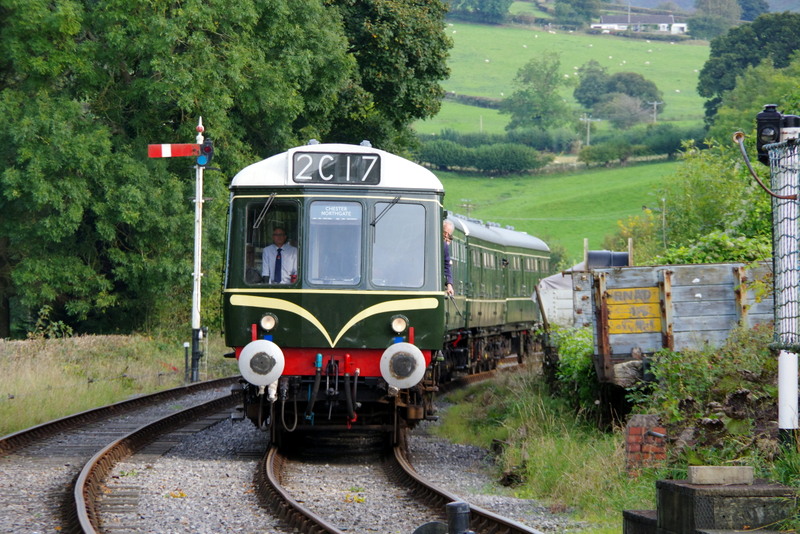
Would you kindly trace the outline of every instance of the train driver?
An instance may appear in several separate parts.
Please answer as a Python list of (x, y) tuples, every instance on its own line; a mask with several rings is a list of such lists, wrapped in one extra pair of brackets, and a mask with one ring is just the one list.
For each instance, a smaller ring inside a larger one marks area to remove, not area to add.
[(288, 243), (288, 237), (286, 231), (283, 227), (277, 226), (273, 229), (273, 244), (263, 248), (262, 257), (262, 276), (273, 284), (283, 284), (294, 283), (297, 278), (297, 261), (298, 253), (297, 248)]

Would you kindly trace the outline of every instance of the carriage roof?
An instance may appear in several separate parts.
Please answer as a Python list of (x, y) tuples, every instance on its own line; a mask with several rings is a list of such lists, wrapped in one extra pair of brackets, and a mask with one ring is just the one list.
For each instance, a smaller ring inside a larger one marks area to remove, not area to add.
[(476, 219), (468, 219), (455, 214), (449, 213), (448, 218), (454, 223), (455, 227), (462, 231), (466, 236), (475, 238), (507, 247), (516, 247), (545, 252), (551, 251), (543, 240), (523, 232), (501, 227), (497, 225), (486, 224)]
[(293, 180), (291, 163), (295, 153), (299, 152), (316, 154), (380, 156), (380, 183), (367, 186), (372, 189), (421, 190), (443, 192), (443, 187), (440, 181), (431, 171), (420, 165), (399, 156), (369, 146), (331, 143), (329, 144), (311, 144), (292, 148), (285, 152), (273, 156), (244, 168), (232, 180), (231, 187), (295, 187), (309, 185), (324, 187), (353, 187), (352, 183), (344, 186), (340, 183), (326, 183), (300, 184)]

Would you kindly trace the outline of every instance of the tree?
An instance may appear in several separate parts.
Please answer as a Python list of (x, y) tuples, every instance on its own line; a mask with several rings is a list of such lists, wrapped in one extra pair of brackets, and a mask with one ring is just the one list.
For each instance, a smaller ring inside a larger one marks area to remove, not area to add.
[(546, 53), (537, 58), (532, 59), (517, 72), (513, 84), (516, 89), (511, 95), (502, 102), (500, 112), (511, 115), (511, 119), (506, 127), (507, 130), (528, 127), (533, 127), (544, 129), (564, 123), (568, 114), (568, 108), (559, 92), (561, 87), (569, 86), (572, 82), (561, 73), (561, 65), (560, 56), (556, 53)]
[(741, 162), (741, 156), (731, 142), (704, 150), (698, 150), (691, 144), (687, 146), (678, 170), (668, 183), (664, 195), (667, 207), (667, 239), (670, 247), (686, 246), (703, 236), (715, 231), (720, 231), (734, 237), (742, 236), (750, 238), (770, 235), (771, 229), (769, 214), (770, 198), (754, 182)]
[(648, 121), (651, 116), (650, 111), (644, 108), (641, 99), (622, 93), (610, 93), (605, 96), (604, 100), (596, 104), (594, 108), (595, 115), (612, 123), (616, 128), (623, 129), (627, 129), (637, 124)]
[(450, 0), (450, 5), (449, 10), (450, 14), (459, 16), (480, 22), (487, 23), (502, 23), (505, 19), (514, 0)]
[(739, 5), (739, 0), (695, 0), (695, 6), (697, 11), (710, 16), (719, 16), (733, 24), (737, 23), (741, 18), (741, 8)]
[(555, 5), (555, 15), (556, 21), (560, 24), (572, 26), (584, 26), (588, 24), (594, 19), (599, 18), (601, 4), (600, 0), (556, 0)]
[[(573, 93), (577, 101), (587, 108), (599, 112), (596, 106), (602, 104), (605, 113), (609, 113), (608, 103), (615, 98), (609, 95), (625, 95), (640, 102), (638, 108), (653, 102), (658, 102), (657, 113), (663, 112), (663, 94), (652, 81), (648, 80), (638, 73), (628, 72), (621, 72), (609, 75), (606, 68), (601, 66), (597, 61), (591, 60), (579, 68), (577, 73), (579, 81)], [(635, 119), (631, 124), (642, 121), (639, 119)], [(619, 100), (615, 106), (623, 101)]]
[[(645, 103), (659, 101), (663, 99), (663, 94), (652, 81), (648, 80), (639, 73), (629, 72), (619, 72), (610, 76), (606, 84), (606, 93), (621, 93), (640, 100)], [(659, 111), (663, 110), (663, 103)]]
[(573, 92), (574, 97), (584, 108), (591, 109), (607, 92), (607, 87), (609, 79), (608, 69), (595, 60), (591, 60), (578, 68), (577, 73), (579, 82)]
[(446, 63), (451, 42), (444, 32), (444, 17), (447, 11), (446, 4), (439, 0), (420, 2), (409, 0), (330, 0), (341, 12), (350, 49), (357, 61), (357, 73), (340, 95), (338, 107), (335, 111), (331, 131), (325, 138), (341, 142), (358, 142), (367, 138), (375, 145), (388, 150), (401, 151), (411, 143), (408, 127), (414, 120), (431, 117), (439, 111), (444, 91), (439, 82), (450, 74)]
[(741, 9), (741, 19), (747, 21), (753, 21), (759, 16), (767, 13), (770, 11), (768, 2), (765, 0), (737, 0)]
[[(418, 39), (399, 38), (404, 16), (418, 16), (414, 21), (435, 29), (437, 21), (424, 19), (425, 8), (400, 9), (413, 2), (371, 2), (386, 12), (396, 8), (389, 25), (373, 24), (368, 28), (381, 47), (369, 54), (350, 43), (338, 8), (311, 0), (298, 10), (287, 0), (243, 0), (233, 4), (220, 0), (176, 3), (166, 0), (139, 2), (76, 0), (0, 0), (0, 122), (7, 139), (0, 149), (0, 319), (0, 336), (9, 335), (8, 307), (12, 299), (33, 311), (52, 304), (56, 319), (68, 318), (78, 331), (101, 331), (113, 328), (134, 329), (164, 316), (186, 318), (190, 293), (194, 174), (187, 159), (147, 160), (146, 145), (159, 142), (191, 142), (199, 114), (217, 146), (216, 164), (227, 173), (207, 172), (205, 195), (215, 200), (205, 205), (204, 295), (214, 294), (220, 284), (228, 180), (234, 170), (289, 147), (331, 134), (334, 123), (342, 138), (367, 125), (397, 141), (413, 119), (435, 111), (440, 90), (434, 80), (443, 77), (447, 38), (420, 31)], [(382, 55), (395, 55), (415, 64), (395, 74), (400, 62), (388, 63), (386, 72), (370, 67)], [(203, 311), (211, 322), (218, 299), (211, 298)], [(424, 41), (435, 48), (430, 57), (419, 54)], [(345, 128), (338, 122), (345, 110), (353, 111)], [(405, 80), (410, 71), (419, 72), (419, 79)], [(363, 99), (343, 101), (352, 91)]]
[(695, 14), (687, 19), (687, 24), (689, 29), (689, 33), (694, 37), (700, 39), (711, 39), (722, 34), (730, 28), (738, 24), (741, 17), (741, 9), (737, 0), (695, 0), (696, 10)]
[(709, 136), (721, 143), (729, 142), (733, 133), (737, 131), (742, 131), (749, 134), (755, 130), (755, 115), (762, 110), (764, 105), (769, 103), (780, 104), (781, 111), (794, 114), (800, 111), (800, 96), (797, 89), (797, 81), (800, 76), (800, 55), (797, 55), (788, 66), (782, 69), (775, 68), (771, 60), (767, 58), (756, 66), (747, 68), (737, 79), (733, 89), (724, 93), (713, 123), (709, 130)]
[(731, 28), (732, 24), (726, 19), (718, 15), (708, 15), (701, 13), (687, 18), (688, 33), (692, 37), (696, 39), (710, 40), (723, 34)]
[[(619, 242), (630, 237), (645, 246), (637, 246), (637, 263), (641, 264), (650, 261), (749, 261), (756, 258), (762, 258), (771, 238), (770, 199), (749, 176), (736, 149), (729, 143), (704, 150), (697, 149), (692, 142), (684, 146), (683, 158), (676, 173), (668, 178), (663, 188), (657, 194), (661, 201), (659, 222), (654, 221), (652, 208), (641, 216), (619, 223), (620, 231), (614, 242)], [(659, 254), (662, 259), (653, 260)]]
[(747, 67), (756, 65), (766, 58), (770, 58), (777, 69), (787, 67), (791, 56), (800, 46), (800, 13), (766, 13), (760, 16), (752, 23), (733, 28), (725, 34), (713, 39), (710, 44), (710, 54), (699, 75), (698, 93), (707, 99), (705, 105), (707, 122), (712, 122), (725, 92), (734, 88), (737, 78)]

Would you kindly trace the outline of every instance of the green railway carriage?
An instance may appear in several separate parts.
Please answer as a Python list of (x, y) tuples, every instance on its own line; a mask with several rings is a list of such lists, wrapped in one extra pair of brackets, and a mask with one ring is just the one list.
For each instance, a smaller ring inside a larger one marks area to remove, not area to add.
[(521, 360), (533, 350), (534, 328), (541, 316), (533, 296), (535, 285), (549, 270), (550, 250), (543, 241), (533, 236), (494, 224), (485, 224), (479, 221), (451, 214), (447, 217), (454, 223), (454, 233), (451, 248), (455, 296), (447, 305), (445, 356), (449, 372), (465, 369), (472, 372), (494, 367), (499, 359), (516, 353)]
[[(444, 332), (443, 248), (441, 234), (443, 185), (430, 171), (398, 156), (366, 146), (334, 144), (313, 144), (292, 149), (245, 168), (231, 182), (229, 233), (224, 294), (224, 326), (227, 346), (233, 347), (242, 374), (246, 416), (265, 426), (279, 403), (283, 430), (322, 425), (382, 425), (398, 420), (415, 420), (424, 417), (425, 388), (422, 379), (435, 354), (441, 349)], [(286, 233), (281, 249), (281, 264), (273, 266), (269, 251), (275, 236)]]

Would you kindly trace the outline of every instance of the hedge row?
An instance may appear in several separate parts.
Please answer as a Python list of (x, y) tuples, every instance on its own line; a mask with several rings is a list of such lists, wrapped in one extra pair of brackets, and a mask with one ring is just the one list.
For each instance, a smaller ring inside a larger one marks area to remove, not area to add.
[(671, 158), (678, 153), (686, 140), (693, 140), (701, 146), (704, 136), (703, 126), (682, 128), (666, 123), (646, 125), (628, 130), (595, 135), (592, 139), (592, 145), (580, 148), (581, 136), (568, 128), (545, 131), (541, 130), (516, 130), (503, 134), (470, 133), (464, 134), (449, 130), (442, 131), (440, 135), (422, 136), (420, 148), (416, 158), (420, 161), (443, 170), (454, 168), (475, 169), (492, 174), (503, 174), (536, 170), (548, 164), (554, 158), (549, 154), (578, 152), (579, 160), (589, 164), (607, 164), (615, 161), (624, 162), (633, 157), (649, 155), (666, 155)]
[(503, 143), (467, 147), (449, 140), (437, 139), (423, 142), (417, 156), (418, 160), (442, 170), (447, 170), (452, 168), (473, 169), (489, 174), (504, 174), (534, 171), (543, 167), (553, 160), (552, 156), (543, 154), (530, 147), (521, 144)]

